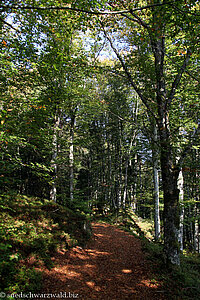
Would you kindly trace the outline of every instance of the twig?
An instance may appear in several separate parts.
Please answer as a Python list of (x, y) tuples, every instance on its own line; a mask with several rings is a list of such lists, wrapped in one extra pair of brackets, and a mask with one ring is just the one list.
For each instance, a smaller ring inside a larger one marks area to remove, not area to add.
[(174, 2), (167, 2), (163, 3), (160, 3), (143, 6), (138, 8), (134, 8), (126, 10), (114, 11), (95, 11), (82, 9), (65, 6), (50, 6), (46, 7), (36, 6), (32, 6), (12, 5), (0, 5), (0, 9), (7, 10), (13, 10), (11, 9), (17, 10), (21, 9), (22, 10), (31, 10), (29, 9), (36, 10), (66, 10), (79, 12), (96, 15), (106, 15), (113, 14), (115, 15), (125, 13), (131, 13), (135, 11), (140, 11), (151, 8), (161, 6), (170, 5)]
[(0, 19), (1, 23), (2, 22), (11, 28), (16, 31), (20, 31), (12, 26), (12, 25), (1, 18)]

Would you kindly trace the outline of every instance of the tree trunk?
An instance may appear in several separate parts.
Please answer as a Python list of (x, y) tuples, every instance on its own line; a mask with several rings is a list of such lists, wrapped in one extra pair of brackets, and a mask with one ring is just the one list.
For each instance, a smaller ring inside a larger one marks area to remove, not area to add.
[[(195, 216), (194, 233), (194, 248), (197, 253), (200, 253), (200, 239), (199, 222), (199, 211), (200, 213), (199, 206), (199, 173), (198, 173), (195, 168), (194, 173), (195, 197), (194, 197), (196, 201), (195, 206)], [(194, 150), (194, 160), (196, 165), (198, 166), (198, 161), (199, 163), (198, 156), (198, 151), (196, 150)]]
[(53, 150), (51, 162), (51, 167), (53, 170), (53, 177), (52, 184), (50, 190), (50, 200), (54, 201), (55, 203), (57, 200), (57, 188), (56, 184), (57, 174), (57, 164), (56, 160), (58, 152), (58, 129), (60, 125), (60, 116), (57, 111), (55, 116), (53, 128), (53, 141), (52, 146)]
[(118, 162), (119, 164), (118, 169), (119, 167), (118, 172), (118, 176), (119, 188), (118, 195), (119, 199), (118, 200), (119, 204), (119, 208), (121, 208), (123, 206), (122, 187), (123, 187), (122, 180), (122, 167), (123, 169), (122, 162), (122, 125), (119, 121), (119, 134), (120, 132), (119, 140), (118, 157)]
[(179, 248), (178, 238), (180, 217), (179, 219), (179, 191), (177, 185), (179, 171), (175, 169), (173, 165), (172, 154), (169, 148), (169, 140), (166, 141), (166, 138), (163, 142), (163, 133), (160, 132), (161, 140), (161, 161), (162, 181), (164, 196), (164, 249), (166, 261), (167, 264), (180, 265)]
[[(134, 178), (132, 188), (132, 207), (135, 214), (137, 210), (137, 182), (138, 170), (138, 166), (137, 161), (138, 163), (138, 158), (137, 153), (135, 153), (134, 158), (134, 167), (133, 165), (134, 171), (133, 170), (134, 176)], [(134, 144), (136, 147), (136, 142)]]
[(169, 121), (169, 113), (170, 103), (167, 96), (164, 70), (165, 48), (165, 43), (164, 24), (161, 25), (155, 14), (155, 31), (159, 29), (164, 32), (161, 38), (156, 37), (152, 37), (152, 48), (154, 53), (155, 63), (156, 87), (157, 116), (157, 122), (160, 140), (160, 155), (162, 179), (164, 198), (164, 249), (166, 261), (167, 264), (179, 265), (180, 261), (178, 237), (179, 229), (179, 191), (177, 186), (179, 171), (180, 171), (176, 166), (176, 159), (173, 152), (173, 147), (171, 143), (171, 135)]
[(123, 201), (123, 208), (125, 208), (127, 203), (127, 196), (128, 180), (128, 173), (129, 159), (129, 155), (126, 159), (125, 167), (124, 182), (124, 186)]
[[(105, 34), (110, 43), (111, 47), (115, 53), (121, 64), (131, 85), (137, 93), (148, 110), (150, 115), (155, 117), (158, 126), (159, 134), (160, 155), (162, 179), (163, 190), (164, 194), (164, 244), (166, 260), (167, 263), (180, 265), (178, 236), (179, 228), (179, 192), (177, 184), (180, 166), (177, 167), (174, 155), (172, 140), (172, 135), (170, 131), (169, 119), (170, 107), (176, 91), (189, 60), (190, 53), (188, 53), (184, 62), (177, 75), (176, 75), (170, 91), (167, 94), (165, 80), (167, 77), (164, 70), (166, 53), (165, 46), (165, 25), (166, 19), (164, 10), (158, 14), (155, 8), (152, 8), (152, 14), (153, 18), (151, 26), (138, 17), (133, 14), (136, 21), (148, 31), (149, 36), (154, 57), (155, 82), (153, 86), (152, 94), (147, 97), (143, 94), (138, 84), (134, 80), (125, 63), (123, 58), (117, 50), (105, 30), (103, 24), (102, 25)], [(151, 96), (153, 101), (148, 101)], [(154, 100), (156, 94), (156, 102)]]
[(179, 174), (178, 182), (178, 186), (180, 193), (179, 191), (180, 208), (180, 220), (179, 237), (180, 250), (182, 253), (183, 249), (183, 241), (184, 227), (184, 223), (183, 225), (184, 219), (184, 206), (183, 202), (184, 198), (184, 188), (183, 175), (182, 170)]
[(158, 240), (160, 237), (160, 220), (159, 201), (159, 182), (158, 165), (159, 153), (157, 147), (158, 136), (156, 124), (154, 124), (153, 127), (153, 139), (154, 141), (152, 147), (153, 168), (154, 189), (154, 196), (155, 214), (154, 220), (155, 236), (155, 240)]
[(194, 239), (194, 248), (197, 253), (200, 253), (200, 244), (199, 229), (199, 222), (198, 218), (199, 214), (199, 210), (197, 206), (197, 205), (196, 203), (195, 210), (196, 218), (195, 218)]
[(70, 136), (70, 144), (69, 159), (70, 179), (69, 185), (70, 187), (70, 201), (72, 202), (74, 199), (74, 132), (75, 120), (75, 116), (76, 115), (72, 114), (71, 119)]

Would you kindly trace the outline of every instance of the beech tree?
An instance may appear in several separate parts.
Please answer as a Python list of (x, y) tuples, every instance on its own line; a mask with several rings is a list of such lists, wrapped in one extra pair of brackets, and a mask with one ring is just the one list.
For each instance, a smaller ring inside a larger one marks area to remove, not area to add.
[[(195, 141), (194, 137), (199, 133), (199, 121), (187, 132), (189, 139), (185, 146), (180, 147), (181, 152), (177, 163), (177, 150), (173, 141), (178, 138), (173, 129), (173, 115), (172, 108), (175, 101), (181, 101), (176, 98), (178, 92), (183, 89), (182, 80), (185, 76), (191, 76), (186, 71), (190, 68), (195, 68), (196, 51), (195, 42), (197, 26), (197, 17), (189, 15), (194, 11), (198, 9), (198, 5), (195, 1), (189, 5), (184, 5), (184, 12), (179, 7), (185, 4), (180, 1), (175, 5), (165, 2), (151, 1), (147, 7), (143, 9), (139, 8), (137, 3), (128, 1), (127, 3), (110, 2), (111, 7), (119, 10), (128, 8), (129, 11), (121, 14), (121, 18), (113, 17), (113, 23), (115, 27), (120, 29), (121, 24), (126, 24), (125, 32), (129, 32), (129, 35), (124, 35), (124, 40), (114, 28), (115, 35), (109, 30), (110, 26), (107, 25), (108, 18), (105, 18), (100, 21), (102, 28), (112, 48), (121, 64), (129, 82), (138, 94), (150, 114), (155, 119), (158, 126), (160, 149), (160, 156), (162, 175), (162, 183), (164, 194), (164, 233), (166, 261), (173, 264), (179, 264), (179, 246), (178, 242), (179, 222), (179, 191), (177, 185), (178, 176), (182, 166), (185, 156)], [(116, 35), (122, 39), (127, 43), (129, 48), (127, 54), (120, 52), (113, 39)], [(170, 43), (179, 43), (178, 53), (173, 53), (173, 48)], [(193, 26), (195, 31), (190, 31), (190, 21)], [(174, 57), (178, 57), (176, 66), (174, 63)], [(172, 30), (173, 26), (176, 30), (173, 34)], [(187, 94), (188, 102), (191, 96)], [(137, 71), (136, 62), (140, 71)], [(184, 138), (183, 134), (179, 139)], [(172, 73), (175, 68), (175, 74)], [(194, 80), (199, 81), (195, 77)], [(142, 60), (145, 61), (145, 66)], [(143, 1), (139, 4), (142, 5)]]

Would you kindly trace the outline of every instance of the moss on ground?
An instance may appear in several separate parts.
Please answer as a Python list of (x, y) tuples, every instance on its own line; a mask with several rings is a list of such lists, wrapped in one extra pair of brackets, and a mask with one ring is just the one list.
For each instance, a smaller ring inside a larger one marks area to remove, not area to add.
[(89, 237), (89, 231), (85, 229), (88, 221), (85, 215), (79, 212), (75, 212), (50, 201), (21, 195), (11, 194), (0, 195), (0, 284), (0, 291), (9, 294), (23, 292), (28, 292), (40, 290), (41, 274), (33, 268), (28, 268), (26, 263), (32, 255), (38, 264), (42, 263), (50, 269), (53, 265), (51, 256), (58, 248), (69, 248), (78, 244), (83, 246)]

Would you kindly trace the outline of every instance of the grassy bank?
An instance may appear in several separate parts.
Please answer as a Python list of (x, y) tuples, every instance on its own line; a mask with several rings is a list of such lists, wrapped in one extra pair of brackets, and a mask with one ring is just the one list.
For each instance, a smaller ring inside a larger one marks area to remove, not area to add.
[(85, 230), (86, 226), (87, 220), (85, 215), (71, 210), (49, 201), (13, 194), (5, 194), (0, 196), (0, 286), (0, 291), (9, 294), (23, 292), (35, 292), (40, 290), (41, 286), (41, 274), (33, 267), (29, 268), (27, 263), (31, 257), (35, 262), (35, 267), (43, 264), (50, 269), (54, 265), (50, 257), (58, 248), (69, 248), (78, 244), (83, 246), (90, 234)]

